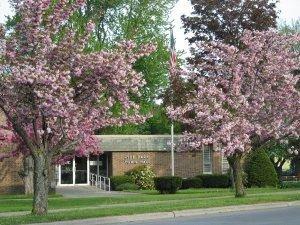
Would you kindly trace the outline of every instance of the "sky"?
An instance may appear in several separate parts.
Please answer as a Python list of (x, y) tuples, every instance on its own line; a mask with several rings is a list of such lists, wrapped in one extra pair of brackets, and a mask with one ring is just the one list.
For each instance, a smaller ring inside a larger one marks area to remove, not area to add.
[[(192, 8), (190, 4), (189, 5), (190, 0), (179, 0), (173, 9), (171, 13), (170, 18), (174, 27), (174, 35), (176, 39), (176, 49), (180, 51), (188, 50), (188, 44), (184, 34), (184, 30), (182, 29), (182, 25), (180, 17), (184, 14), (187, 15), (191, 14)], [(280, 0), (278, 7), (280, 11), (279, 20), (281, 21), (285, 21), (289, 23), (293, 20), (300, 18), (300, 0)], [(0, 23), (5, 22), (5, 16), (12, 15), (13, 13), (10, 7), (8, 0), (0, 0)]]
[[(181, 51), (185, 51), (189, 49), (187, 40), (183, 30), (182, 27), (181, 18), (180, 20), (181, 15), (188, 15), (192, 12), (192, 8), (189, 0), (179, 0), (178, 2), (173, 9), (170, 17), (173, 21), (174, 31), (174, 36), (176, 39), (176, 49)], [(287, 21), (285, 22), (290, 23), (294, 20), (300, 18), (300, 0), (280, 0), (278, 4), (278, 9), (280, 12), (279, 17), (279, 21)]]

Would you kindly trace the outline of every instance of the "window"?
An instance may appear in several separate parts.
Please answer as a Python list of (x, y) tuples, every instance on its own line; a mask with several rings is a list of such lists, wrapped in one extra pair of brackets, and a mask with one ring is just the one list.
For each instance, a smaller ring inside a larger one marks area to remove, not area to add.
[(204, 146), (203, 153), (203, 174), (212, 174), (212, 150), (213, 146), (211, 145), (207, 145), (209, 146)]
[(227, 156), (226, 158), (222, 152), (222, 174), (226, 174), (228, 172), (229, 168), (229, 164), (227, 158)]

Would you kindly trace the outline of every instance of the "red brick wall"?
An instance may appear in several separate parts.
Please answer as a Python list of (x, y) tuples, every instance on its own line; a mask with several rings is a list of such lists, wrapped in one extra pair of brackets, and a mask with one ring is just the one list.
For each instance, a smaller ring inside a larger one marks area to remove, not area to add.
[[(137, 166), (142, 165), (148, 165), (152, 167), (154, 171), (157, 176), (162, 176), (171, 175), (171, 167), (170, 169), (171, 161), (170, 152), (112, 152), (111, 161), (112, 168), (111, 175), (121, 175), (125, 172)], [(203, 157), (202, 152), (182, 152), (180, 153), (175, 153), (175, 175), (183, 177), (192, 177), (201, 174), (203, 170)], [(217, 174), (221, 173), (221, 157), (219, 152), (213, 152), (213, 173)]]
[(20, 157), (16, 158), (10, 158), (3, 160), (5, 161), (0, 162), (0, 194), (19, 193), (23, 193), (24, 191), (24, 185), (19, 173), (22, 168), (22, 159), (23, 158)]
[[(0, 194), (13, 193), (23, 193), (24, 191), (24, 187), (23, 182), (21, 178), (18, 173), (19, 173), (22, 168), (22, 159), (23, 158), (20, 157), (16, 158), (11, 158), (5, 159), (1, 162), (0, 163)], [(2, 124), (5, 122), (5, 118), (2, 112), (0, 110), (0, 124)], [(2, 151), (4, 151), (5, 150), (3, 148)], [(8, 150), (6, 149), (5, 149), (6, 152)], [(1, 148), (0, 151), (1, 152)]]
[(212, 165), (213, 174), (221, 174), (222, 172), (222, 156), (221, 152), (213, 152), (213, 160), (212, 158), (213, 164), (212, 162), (213, 167)]

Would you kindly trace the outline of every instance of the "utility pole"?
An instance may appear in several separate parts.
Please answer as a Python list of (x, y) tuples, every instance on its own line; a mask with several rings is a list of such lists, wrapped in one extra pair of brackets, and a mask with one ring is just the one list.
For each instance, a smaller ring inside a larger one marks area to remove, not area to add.
[(175, 174), (175, 170), (174, 159), (174, 127), (173, 122), (172, 120), (171, 129), (171, 166), (172, 176), (176, 175)]
[[(170, 59), (169, 70), (170, 82), (171, 100), (171, 105), (173, 105), (173, 94), (174, 96), (173, 88), (174, 88), (172, 84), (173, 84), (174, 73), (173, 75), (172, 72), (175, 67), (176, 69), (177, 59), (175, 48), (175, 41), (172, 28), (171, 26), (170, 37)], [(174, 176), (175, 174), (175, 165), (174, 160), (175, 162), (174, 155), (174, 129), (173, 118), (171, 121), (171, 175)]]

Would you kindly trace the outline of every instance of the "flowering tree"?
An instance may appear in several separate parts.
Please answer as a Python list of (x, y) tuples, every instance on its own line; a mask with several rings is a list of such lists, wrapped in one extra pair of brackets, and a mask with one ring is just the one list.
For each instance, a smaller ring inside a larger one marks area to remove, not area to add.
[(141, 123), (146, 117), (139, 115), (139, 106), (131, 100), (131, 96), (139, 95), (139, 89), (144, 83), (141, 75), (132, 69), (132, 65), (138, 58), (150, 54), (155, 48), (151, 45), (146, 45), (137, 50), (132, 42), (122, 42), (115, 51), (87, 52), (89, 38), (92, 34), (93, 26), (90, 22), (84, 34), (75, 32), (67, 21), (75, 11), (80, 10), (85, 4), (84, 0), (67, 1), (63, 0), (56, 1), (48, 0), (35, 1), (29, 0), (20, 0), (15, 7), (16, 13), (19, 19), (14, 30), (5, 33), (3, 28), (1, 29), (0, 74), (0, 112), (4, 113), (6, 118), (6, 124), (1, 127), (0, 136), (5, 137), (5, 143), (14, 143), (17, 147), (5, 154), (0, 155), (1, 158), (22, 154), (32, 155), (34, 163), (34, 196), (33, 213), (39, 215), (47, 213), (48, 181), (48, 173), (51, 163), (58, 160), (65, 160), (65, 155), (86, 155), (90, 153), (100, 153), (99, 144), (92, 134), (95, 129), (113, 125), (121, 125), (125, 123)]
[(193, 68), (195, 72), (189, 74), (189, 78), (193, 80), (196, 89), (189, 94), (189, 100), (183, 107), (168, 108), (170, 116), (190, 126), (192, 131), (186, 135), (186, 144), (191, 148), (200, 148), (204, 145), (211, 144), (215, 142), (219, 144), (223, 153), (227, 156), (230, 164), (233, 169), (233, 173), (237, 197), (244, 195), (242, 176), (242, 158), (250, 150), (254, 141), (260, 146), (272, 139), (279, 139), (291, 136), (298, 136), (300, 132), (300, 92), (295, 87), (299, 79), (299, 75), (293, 75), (292, 71), (299, 67), (299, 56), (290, 48), (300, 37), (295, 35), (291, 36), (279, 35), (275, 31), (255, 32), (246, 31), (241, 40), (243, 48), (239, 49), (233, 46), (216, 42), (208, 44), (198, 45), (209, 53), (206, 62)]

